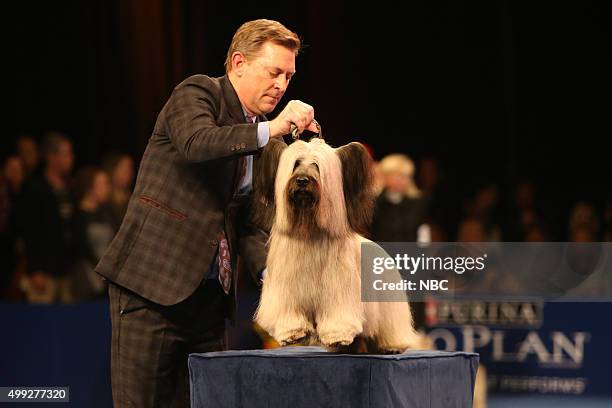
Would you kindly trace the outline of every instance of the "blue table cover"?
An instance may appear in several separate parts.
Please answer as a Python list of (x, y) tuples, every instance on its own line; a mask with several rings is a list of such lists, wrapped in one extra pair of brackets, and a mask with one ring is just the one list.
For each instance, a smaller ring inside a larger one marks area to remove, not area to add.
[(472, 407), (472, 397), (479, 355), (473, 353), (430, 351), (412, 351), (398, 355), (355, 355), (330, 353), (319, 347), (286, 347), (281, 349), (214, 352), (189, 355), (189, 366), (192, 408), (227, 407), (254, 407), (292, 408), (337, 407), (413, 407), (417, 408)]

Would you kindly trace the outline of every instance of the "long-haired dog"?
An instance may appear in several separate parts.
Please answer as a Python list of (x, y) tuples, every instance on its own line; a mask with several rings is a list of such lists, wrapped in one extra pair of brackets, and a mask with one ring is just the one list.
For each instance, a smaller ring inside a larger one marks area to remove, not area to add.
[(282, 141), (271, 140), (262, 153), (262, 165), (254, 179), (255, 218), (259, 225), (270, 231), (267, 271), (264, 281), (260, 303), (255, 315), (255, 321), (282, 345), (304, 342), (307, 338), (332, 350), (379, 352), (400, 352), (418, 344), (418, 334), (414, 331), (409, 302), (361, 302), (361, 243), (372, 213), (374, 197), (372, 162), (367, 150), (360, 143), (352, 143), (335, 149), (316, 137), (309, 142), (297, 141), (287, 147)]

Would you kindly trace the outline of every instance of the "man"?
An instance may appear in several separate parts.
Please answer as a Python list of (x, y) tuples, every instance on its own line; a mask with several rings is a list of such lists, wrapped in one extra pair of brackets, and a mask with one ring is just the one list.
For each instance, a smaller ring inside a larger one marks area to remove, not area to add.
[(250, 272), (255, 276), (264, 269), (266, 234), (250, 226), (245, 217), (251, 184), (254, 155), (270, 140), (288, 133), (293, 122), (301, 132), (305, 129), (315, 130), (313, 108), (299, 101), (291, 101), (274, 120), (268, 122), (264, 115), (276, 107), (295, 72), (295, 59), (300, 47), (299, 37), (276, 21), (257, 20), (246, 23), (235, 33), (227, 55), (225, 76), (218, 79), (196, 74), (178, 85), (160, 113), (142, 160), (133, 194), (121, 228), (95, 270), (110, 281), (109, 292), (113, 332), (111, 365), (114, 404), (121, 407), (189, 406), (187, 358), (189, 353), (224, 349), (224, 318), (231, 314), (236, 287), (236, 259), (239, 252)]
[(0, 263), (3, 271), (0, 275), (0, 299), (4, 299), (5, 295), (10, 296), (8, 292), (14, 284), (15, 276), (22, 276), (16, 273), (18, 264), (21, 257), (22, 236), (20, 212), (22, 209), (21, 199), (22, 195), (22, 188), (25, 176), (23, 164), (19, 156), (13, 155), (7, 158), (3, 164), (2, 173), (0, 173)]
[(72, 298), (69, 280), (69, 272), (72, 265), (72, 256), (74, 244), (74, 218), (76, 203), (68, 181), (74, 162), (74, 156), (70, 140), (61, 133), (51, 132), (44, 136), (43, 149), (45, 165), (43, 174), (32, 179), (24, 188), (22, 217), (24, 239), (28, 264), (28, 275), (21, 284), (29, 301), (34, 303), (71, 302)]
[(25, 168), (26, 178), (30, 178), (36, 173), (38, 166), (39, 159), (39, 155), (38, 146), (36, 142), (32, 137), (25, 135), (20, 135), (17, 140), (17, 154), (21, 159)]

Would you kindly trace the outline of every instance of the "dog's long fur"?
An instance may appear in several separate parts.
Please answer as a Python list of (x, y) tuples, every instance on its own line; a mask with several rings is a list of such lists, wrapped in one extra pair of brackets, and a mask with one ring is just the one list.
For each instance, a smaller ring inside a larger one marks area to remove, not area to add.
[(264, 228), (270, 228), (269, 252), (261, 299), (255, 317), (256, 322), (273, 336), (281, 345), (292, 344), (310, 337), (332, 350), (346, 349), (375, 352), (400, 352), (418, 343), (408, 302), (361, 302), (360, 251), (364, 233), (370, 220), (374, 198), (370, 155), (361, 144), (355, 142), (334, 150), (321, 139), (314, 139), (310, 142), (296, 141), (288, 147), (281, 142), (273, 141), (263, 150), (264, 167), (254, 179), (256, 219)]

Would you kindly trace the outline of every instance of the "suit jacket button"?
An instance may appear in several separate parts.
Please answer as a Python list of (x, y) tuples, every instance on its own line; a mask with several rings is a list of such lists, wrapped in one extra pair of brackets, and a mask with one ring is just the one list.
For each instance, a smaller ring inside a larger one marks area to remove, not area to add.
[(209, 243), (211, 247), (216, 247), (218, 245), (218, 241), (215, 239), (212, 240), (211, 239)]

